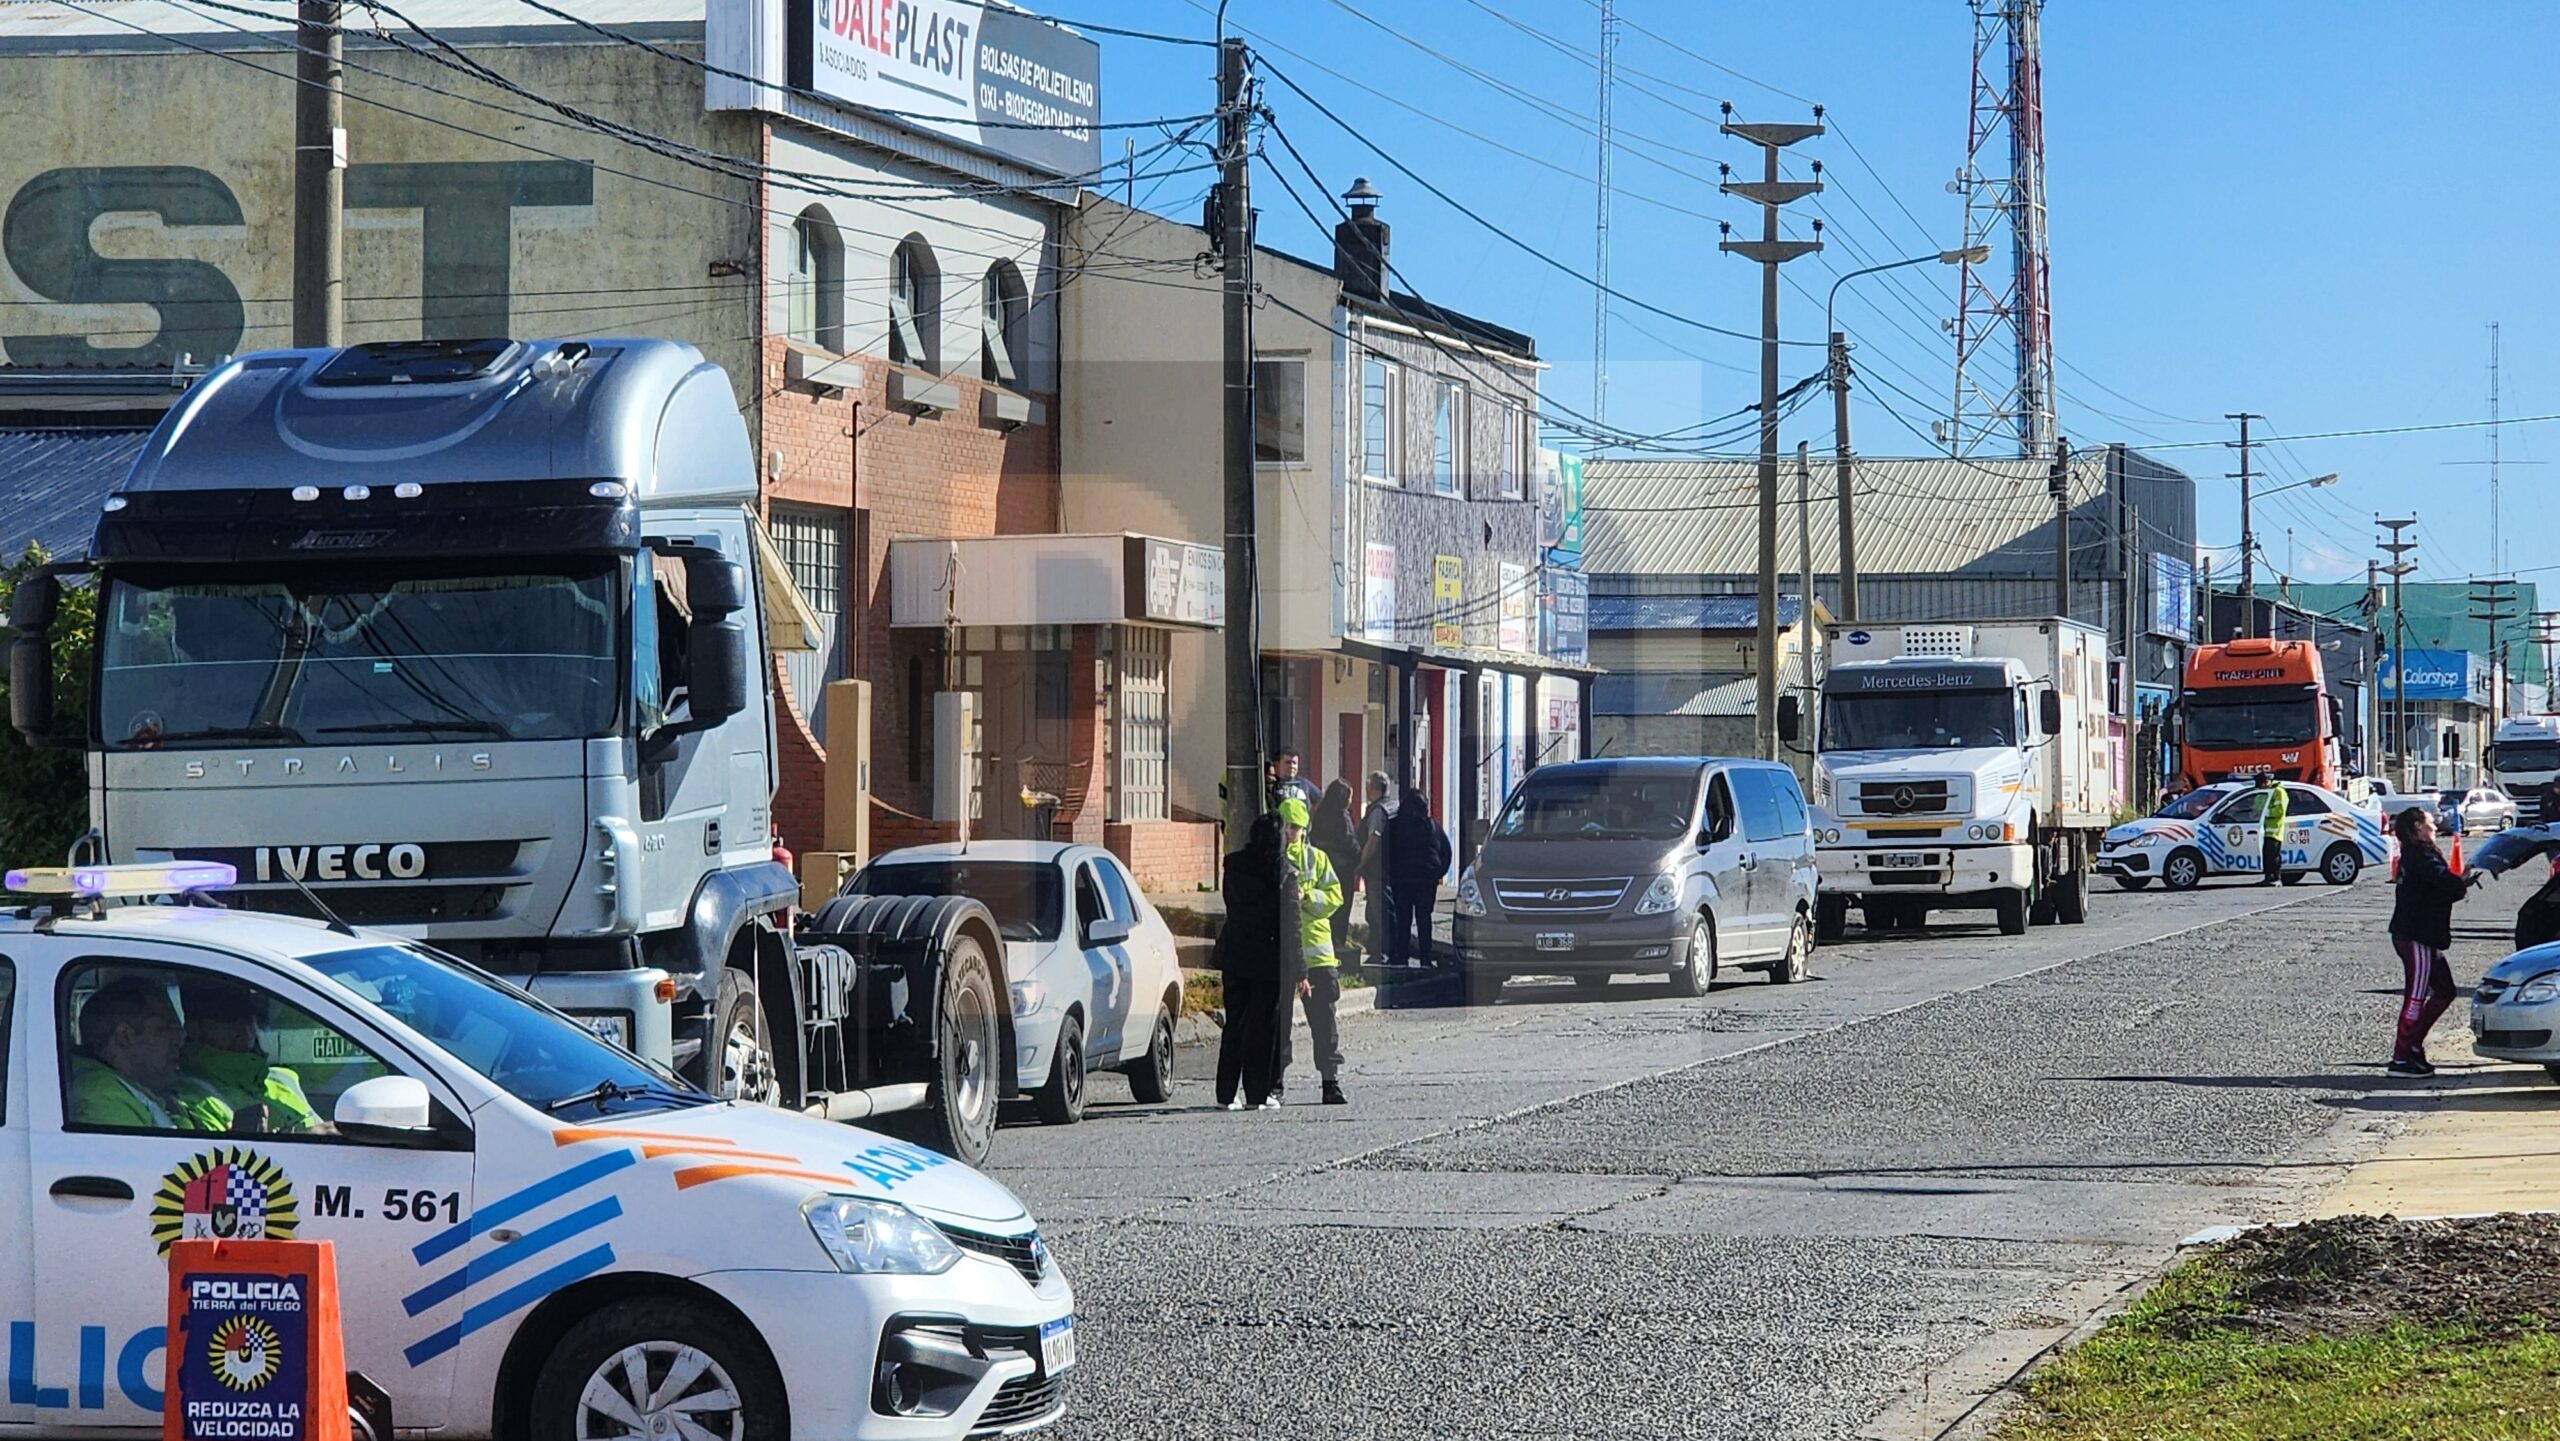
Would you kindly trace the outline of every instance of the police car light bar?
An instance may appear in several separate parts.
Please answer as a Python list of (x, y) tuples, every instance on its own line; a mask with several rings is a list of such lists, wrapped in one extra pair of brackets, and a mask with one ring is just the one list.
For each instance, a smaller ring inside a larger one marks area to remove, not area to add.
[(223, 888), (237, 884), (236, 868), (226, 863), (206, 861), (182, 861), (165, 863), (10, 869), (5, 876), (6, 889), (20, 893), (97, 897), (162, 895)]

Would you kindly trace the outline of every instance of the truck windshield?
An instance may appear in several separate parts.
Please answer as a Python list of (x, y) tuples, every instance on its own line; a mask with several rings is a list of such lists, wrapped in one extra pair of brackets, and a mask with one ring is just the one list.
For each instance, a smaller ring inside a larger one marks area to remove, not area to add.
[(382, 1009), (457, 1060), (527, 1104), (574, 1117), (705, 1104), (713, 1099), (690, 1089), (631, 1054), (602, 1041), (578, 1023), (499, 980), (446, 957), (408, 947), (381, 945), (326, 953), (307, 958), (306, 963)]
[(1603, 773), (1535, 775), (1516, 792), (1497, 824), (1496, 833), (1505, 838), (1540, 839), (1665, 839), (1687, 835), (1695, 808), (1698, 785), (1695, 773)]
[(2196, 747), (2222, 749), (2298, 745), (2313, 741), (2320, 733), (2320, 696), (2304, 687), (2244, 687), (2187, 692), (2187, 743)]
[(2560, 771), (2560, 741), (2501, 741), (2493, 749), (2492, 763), (2497, 770), (2508, 772)]
[(961, 861), (877, 863), (858, 875), (848, 894), (872, 896), (966, 896), (985, 905), (1008, 941), (1047, 942), (1056, 940), (1063, 932), (1063, 884), (1059, 867), (1047, 863)]
[(100, 621), (99, 734), (107, 750), (140, 750), (200, 743), (241, 746), (363, 743), (363, 737), (510, 740), (565, 739), (612, 734), (621, 709), (619, 561), (601, 558), (481, 571), (419, 565), (329, 566), (266, 572), (133, 570), (109, 580)]
[(2019, 738), (2017, 700), (2014, 691), (2005, 688), (1946, 691), (1844, 693), (1825, 696), (1821, 730), (1821, 749), (1827, 752), (1915, 749), (1940, 749), (2014, 744)]

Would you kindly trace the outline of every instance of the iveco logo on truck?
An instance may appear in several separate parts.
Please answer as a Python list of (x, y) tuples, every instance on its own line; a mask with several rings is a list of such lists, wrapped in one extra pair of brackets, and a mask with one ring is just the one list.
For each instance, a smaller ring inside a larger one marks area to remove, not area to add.
[(257, 847), (254, 852), (254, 876), (257, 881), (320, 879), (330, 881), (345, 880), (418, 879), (426, 873), (426, 856), (423, 846), (414, 843)]

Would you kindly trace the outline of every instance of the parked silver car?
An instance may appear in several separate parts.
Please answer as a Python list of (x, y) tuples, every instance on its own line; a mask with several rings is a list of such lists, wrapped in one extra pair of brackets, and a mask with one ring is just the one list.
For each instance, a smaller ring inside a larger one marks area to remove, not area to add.
[(1595, 991), (1620, 974), (1668, 975), (1678, 995), (1702, 995), (1721, 969), (1762, 969), (1778, 984), (1806, 978), (1813, 946), (1816, 869), (1807, 807), (1792, 770), (1767, 762), (1688, 757), (1607, 759), (1542, 766), (1515, 789), (1482, 851), (1461, 878), (1452, 934), (1472, 1001), (1488, 1004), (1511, 975), (1564, 975)]

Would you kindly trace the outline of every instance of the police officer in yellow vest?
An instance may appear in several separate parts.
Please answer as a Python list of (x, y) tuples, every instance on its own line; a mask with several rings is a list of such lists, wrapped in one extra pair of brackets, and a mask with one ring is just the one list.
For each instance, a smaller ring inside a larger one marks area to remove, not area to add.
[(2261, 818), (2263, 885), (2276, 885), (2280, 879), (2286, 829), (2289, 822), (2289, 802), (2287, 792), (2269, 773), (2260, 772), (2256, 786), (2265, 799)]
[(1331, 919), (1345, 901), (1341, 881), (1325, 851), (1307, 841), (1310, 813), (1304, 800), (1293, 795), (1280, 801), (1276, 810), (1283, 827), (1285, 860), (1297, 876), (1296, 904), (1300, 921), (1305, 976), (1298, 985), (1307, 1017), (1314, 1062), (1322, 1082), (1322, 1101), (1329, 1105), (1348, 1104), (1338, 1078), (1342, 1062), (1336, 1013), (1340, 992), (1340, 964), (1332, 942)]
[(181, 984), (187, 1041), (181, 1053), (180, 1097), (217, 1101), (235, 1117), (234, 1131), (280, 1134), (313, 1134), (327, 1131), (294, 1070), (271, 1063), (262, 1045), (263, 1007), (259, 995), (244, 985), (208, 976)]
[(79, 1048), (71, 1060), (67, 1116), (72, 1125), (158, 1130), (221, 1132), (229, 1129), (234, 1118), (224, 1104), (205, 1096), (183, 1097), (179, 1094), (182, 1029), (163, 982), (127, 975), (101, 986), (82, 1007), (78, 1019)]

